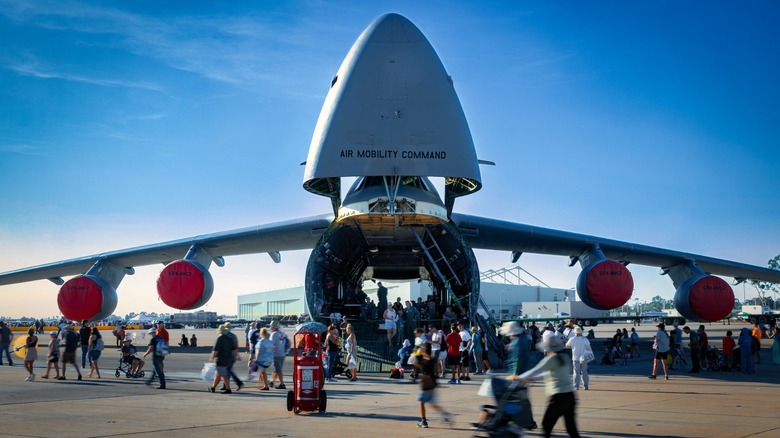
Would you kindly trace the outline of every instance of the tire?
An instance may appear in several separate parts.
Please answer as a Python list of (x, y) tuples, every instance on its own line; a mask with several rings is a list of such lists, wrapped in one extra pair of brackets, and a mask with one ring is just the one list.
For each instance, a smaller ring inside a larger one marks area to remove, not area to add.
[(348, 368), (345, 372), (345, 376), (349, 379), (353, 378), (352, 377), (352, 371), (349, 369)]
[(592, 321), (590, 320), (584, 320), (584, 326), (589, 327), (592, 325)]
[(121, 371), (117, 370), (115, 372), (115, 377), (118, 378), (120, 377), (120, 372)]
[(130, 372), (126, 372), (125, 374), (126, 378), (131, 378), (132, 374)]
[(294, 392), (290, 389), (287, 394), (287, 410), (289, 411), (293, 411), (294, 405)]
[(327, 405), (327, 395), (325, 390), (321, 390), (319, 396), (319, 412), (321, 413), (326, 411)]
[(138, 377), (141, 378), (145, 377), (145, 373), (144, 371), (141, 371), (138, 373)]

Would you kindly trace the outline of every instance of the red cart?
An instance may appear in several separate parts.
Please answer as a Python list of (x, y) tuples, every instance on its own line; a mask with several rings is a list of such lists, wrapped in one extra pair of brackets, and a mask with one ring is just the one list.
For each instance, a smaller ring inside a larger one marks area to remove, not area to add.
[(325, 412), (327, 404), (327, 397), (326, 392), (323, 388), (324, 378), (323, 371), (321, 335), (317, 333), (305, 332), (297, 332), (293, 337), (294, 353), (293, 358), (293, 389), (287, 392), (287, 410), (297, 414), (303, 411), (312, 411)]

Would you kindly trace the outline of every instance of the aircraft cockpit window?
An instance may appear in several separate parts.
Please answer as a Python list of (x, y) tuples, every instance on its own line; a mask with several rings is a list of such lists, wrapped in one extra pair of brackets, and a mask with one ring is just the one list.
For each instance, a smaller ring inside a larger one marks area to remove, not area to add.
[(335, 75), (332, 79), (331, 84), (331, 88), (337, 83), (338, 79), (338, 75)]

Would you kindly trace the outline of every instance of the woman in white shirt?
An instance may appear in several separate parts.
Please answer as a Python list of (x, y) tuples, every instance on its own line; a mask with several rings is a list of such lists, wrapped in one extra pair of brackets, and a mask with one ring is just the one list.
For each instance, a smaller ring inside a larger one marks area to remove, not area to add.
[(568, 340), (566, 344), (566, 348), (571, 348), (573, 369), (574, 385), (574, 389), (579, 390), (581, 380), (585, 390), (589, 390), (588, 362), (594, 359), (594, 355), (589, 341), (586, 337), (582, 336), (582, 328), (578, 326), (573, 329), (574, 337)]
[(392, 304), (388, 304), (387, 309), (384, 311), (383, 318), (385, 321), (385, 327), (387, 331), (387, 335), (389, 347), (393, 348), (393, 339), (397, 333), (397, 314)]
[(653, 348), (655, 352), (653, 363), (652, 374), (648, 377), (651, 379), (656, 379), (656, 374), (658, 362), (660, 361), (662, 365), (664, 375), (666, 380), (669, 380), (666, 363), (667, 355), (670, 349), (670, 340), (668, 335), (665, 331), (665, 325), (662, 323), (657, 326), (659, 330), (657, 332), (654, 338)]

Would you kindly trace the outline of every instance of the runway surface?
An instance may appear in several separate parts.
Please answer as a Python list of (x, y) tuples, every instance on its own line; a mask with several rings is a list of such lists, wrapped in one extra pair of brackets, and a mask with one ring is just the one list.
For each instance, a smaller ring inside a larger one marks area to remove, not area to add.
[[(228, 395), (209, 393), (199, 374), (216, 335), (213, 330), (170, 330), (172, 345), (184, 334), (197, 333), (201, 347), (194, 349), (175, 348), (165, 360), (168, 390), (156, 390), (137, 379), (113, 377), (119, 354), (113, 347), (110, 332), (105, 333), (107, 347), (100, 360), (102, 379), (86, 379), (76, 382), (73, 369), (68, 369), (66, 381), (43, 380), (46, 347), (39, 348), (35, 382), (23, 381), (27, 375), (20, 360), (0, 368), (0, 435), (11, 437), (173, 437), (228, 436), (292, 437), (335, 436), (363, 437), (428, 436), (465, 437), (474, 436), (469, 424), (477, 419), (481, 405), (492, 401), (476, 394), (484, 376), (474, 376), (473, 381), (451, 386), (444, 379), (437, 390), (438, 402), (455, 415), (451, 427), (444, 423), (438, 413), (429, 409), (430, 429), (418, 429), (417, 386), (407, 381), (389, 380), (386, 375), (360, 374), (358, 382), (341, 381), (326, 385), (328, 396), (328, 412), (294, 414), (286, 410), (286, 390), (259, 391), (251, 381), (241, 391)], [(629, 360), (629, 365), (599, 366), (603, 339), (613, 334), (616, 328), (632, 328), (629, 323), (596, 326), (597, 341), (593, 344), (597, 359), (591, 367), (590, 391), (577, 391), (577, 417), (580, 434), (590, 437), (780, 437), (780, 423), (776, 401), (780, 386), (780, 366), (771, 365), (770, 340), (764, 340), (763, 363), (757, 366), (755, 375), (715, 372), (688, 374), (686, 369), (672, 371), (669, 381), (647, 379), (651, 366), (650, 339), (655, 330), (654, 324), (644, 324), (637, 329), (642, 337), (642, 358)], [(529, 389), (536, 421), (540, 423), (547, 401), (541, 381)], [(743, 324), (724, 326), (717, 323), (707, 326), (711, 344), (718, 346), (726, 328), (738, 333)], [(286, 361), (286, 384), (291, 389), (292, 359)], [(553, 436), (566, 436), (563, 423), (559, 420)], [(239, 362), (235, 368), (243, 378), (246, 374), (246, 362)], [(530, 431), (527, 436), (542, 436), (540, 431)], [(137, 344), (144, 345), (139, 331)], [(144, 369), (151, 371), (151, 359)]]

